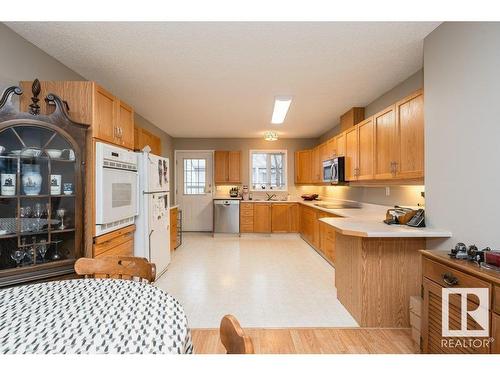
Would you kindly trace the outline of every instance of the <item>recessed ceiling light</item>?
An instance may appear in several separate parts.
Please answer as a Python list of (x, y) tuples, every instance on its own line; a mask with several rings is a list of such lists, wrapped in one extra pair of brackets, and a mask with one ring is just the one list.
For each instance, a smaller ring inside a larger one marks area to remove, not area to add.
[(274, 141), (278, 140), (278, 134), (276, 132), (272, 131), (267, 131), (264, 136), (264, 139), (267, 141)]
[(271, 123), (274, 124), (281, 124), (283, 123), (289, 109), (292, 99), (292, 97), (288, 96), (278, 96), (280, 97), (275, 97), (275, 100), (273, 112)]

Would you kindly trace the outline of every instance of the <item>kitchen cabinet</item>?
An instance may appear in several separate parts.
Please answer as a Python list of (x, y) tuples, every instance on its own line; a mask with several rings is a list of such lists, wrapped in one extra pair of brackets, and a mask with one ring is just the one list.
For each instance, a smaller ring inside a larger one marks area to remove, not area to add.
[(322, 162), (329, 159), (328, 147), (328, 143), (326, 141), (318, 146), (319, 147), (320, 163), (320, 167), (322, 166)]
[(312, 151), (312, 183), (317, 183), (322, 182), (321, 173), (322, 165), (322, 161), (320, 155), (320, 151), (319, 147), (315, 147)]
[(176, 207), (170, 209), (170, 251), (174, 251), (175, 250), (177, 246), (178, 228), (177, 224), (178, 222), (178, 208)]
[(215, 167), (214, 178), (216, 184), (237, 184), (241, 183), (240, 169), (241, 169), (241, 151), (215, 151)]
[(298, 231), (298, 203), (275, 203), (273, 202), (271, 206), (271, 225), (273, 233), (293, 233)]
[(357, 180), (372, 180), (374, 177), (374, 153), (375, 149), (374, 144), (374, 132), (373, 119), (370, 118), (357, 125), (358, 141), (357, 176)]
[(135, 126), (134, 129), (134, 150), (139, 151), (143, 149), (147, 144), (151, 149), (151, 153), (162, 156), (161, 139), (145, 129)]
[(424, 106), (423, 90), (420, 90), (396, 103), (396, 147), (397, 153), (395, 161), (396, 178), (420, 178), (424, 177)]
[(107, 256), (134, 256), (134, 239), (135, 225), (132, 225), (98, 237), (94, 238), (93, 257), (96, 258)]
[(354, 127), (349, 130), (345, 132), (345, 180), (348, 181), (352, 181), (357, 179), (358, 171), (358, 128)]
[[(41, 90), (39, 97), (44, 98), (50, 93), (58, 95), (68, 105), (70, 117), (75, 121), (91, 125), (90, 129), (91, 137), (97, 139), (130, 149), (134, 149), (134, 109), (95, 82), (87, 81), (40, 81)], [(30, 102), (28, 95), (22, 95), (19, 107), (26, 111)], [(51, 113), (54, 107), (40, 99), (42, 113)], [(22, 89), (30, 93), (32, 81), (23, 81), (19, 83)]]
[(252, 233), (254, 230), (254, 214), (253, 203), (249, 203), (241, 202), (240, 205), (240, 232), (243, 233)]
[(327, 224), (320, 221), (319, 226), (319, 237), (320, 235), (319, 249), (325, 258), (333, 264), (335, 263), (335, 236), (336, 232), (334, 228)]
[(254, 213), (254, 219), (253, 228), (255, 233), (271, 233), (271, 203), (254, 203), (253, 211)]
[(326, 217), (335, 217), (336, 215), (317, 209), (303, 205), (300, 205), (300, 224), (300, 228), (299, 232), (302, 238), (307, 242), (314, 248), (322, 253), (320, 243), (320, 223), (319, 219)]
[(492, 333), (491, 337), (493, 338), (492, 347), (491, 353), (496, 354), (500, 354), (500, 341), (499, 343), (500, 337), (500, 315), (495, 313), (492, 313)]
[(373, 118), (374, 126), (375, 148), (375, 160), (374, 158), (375, 179), (390, 179), (395, 177), (395, 170), (394, 163), (396, 156), (396, 130), (395, 109), (395, 105), (393, 105), (376, 114)]
[(345, 156), (345, 142), (346, 140), (345, 133), (340, 133), (342, 134), (337, 135), (335, 139), (336, 145), (336, 156)]
[(300, 184), (306, 184), (312, 182), (312, 151), (310, 150), (295, 151), (295, 183)]
[(340, 127), (341, 131), (346, 131), (360, 122), (364, 120), (365, 110), (363, 107), (353, 107), (348, 111), (341, 116), (340, 119)]
[(337, 154), (337, 141), (336, 137), (333, 137), (327, 141), (327, 156), (326, 160), (331, 159)]

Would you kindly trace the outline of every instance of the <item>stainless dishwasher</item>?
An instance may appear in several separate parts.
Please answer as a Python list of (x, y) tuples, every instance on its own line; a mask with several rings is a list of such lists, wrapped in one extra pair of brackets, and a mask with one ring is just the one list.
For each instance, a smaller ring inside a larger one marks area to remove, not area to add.
[(214, 199), (214, 233), (239, 233), (239, 221), (240, 213), (239, 215), (240, 201), (237, 199)]

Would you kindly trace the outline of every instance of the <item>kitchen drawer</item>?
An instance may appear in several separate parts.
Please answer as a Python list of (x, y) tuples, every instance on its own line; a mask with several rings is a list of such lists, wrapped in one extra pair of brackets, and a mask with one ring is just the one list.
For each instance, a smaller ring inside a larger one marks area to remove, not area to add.
[(252, 217), (254, 216), (253, 209), (241, 209), (240, 207), (240, 217)]
[[(500, 314), (500, 285), (495, 285), (494, 289), (493, 298), (493, 310), (498, 314)], [(499, 347), (500, 349), (500, 346)]]
[(131, 240), (133, 244), (135, 225), (132, 225), (104, 235), (94, 238), (93, 256), (96, 257), (126, 242)]
[(253, 212), (253, 203), (245, 203), (241, 202), (240, 205), (240, 210), (249, 210)]
[[(486, 288), (491, 289), (491, 284), (473, 276), (464, 273), (440, 263), (435, 262), (424, 257), (423, 264), (423, 276), (428, 279), (444, 287), (465, 288)], [(453, 284), (448, 283), (452, 278), (454, 282)]]
[(253, 227), (253, 215), (252, 217), (248, 216), (242, 216), (240, 219), (240, 224), (243, 225), (252, 225)]
[(251, 224), (240, 224), (240, 232), (243, 233), (252, 233), (253, 231), (253, 220)]
[(101, 253), (97, 255), (95, 255), (95, 258), (97, 258), (109, 256), (133, 256), (134, 254), (134, 244), (133, 235), (130, 239)]

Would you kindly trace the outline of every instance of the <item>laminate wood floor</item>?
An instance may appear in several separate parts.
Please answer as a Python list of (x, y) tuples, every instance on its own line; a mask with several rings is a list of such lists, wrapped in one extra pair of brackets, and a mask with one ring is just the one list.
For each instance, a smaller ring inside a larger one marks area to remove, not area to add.
[[(408, 354), (417, 353), (416, 349), (411, 338), (411, 329), (350, 328), (281, 328), (271, 329), (245, 328), (245, 332), (252, 338), (256, 354)], [(195, 353), (200, 354), (224, 354), (225, 350), (220, 342), (218, 329), (192, 329), (192, 336)]]

